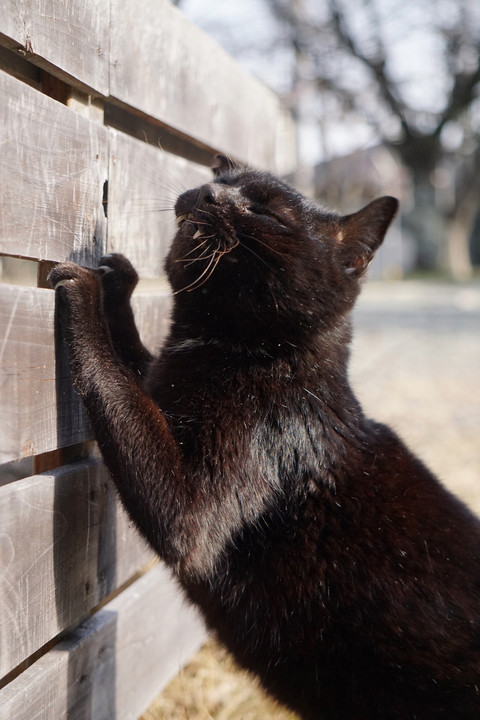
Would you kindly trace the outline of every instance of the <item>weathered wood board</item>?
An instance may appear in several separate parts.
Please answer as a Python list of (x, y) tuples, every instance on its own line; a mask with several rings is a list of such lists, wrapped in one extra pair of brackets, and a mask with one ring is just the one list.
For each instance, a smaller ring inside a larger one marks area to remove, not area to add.
[(212, 176), (208, 169), (162, 151), (160, 147), (150, 146), (123, 133), (110, 129), (110, 155), (108, 209), (108, 247), (110, 252), (122, 252), (131, 260), (141, 277), (159, 278), (163, 271), (163, 261), (176, 229), (173, 209), (178, 195), (185, 190), (210, 180)]
[[(0, 374), (2, 391), (0, 395), (0, 464), (17, 458), (38, 454), (88, 440), (91, 436), (85, 411), (71, 384), (65, 347), (59, 342), (55, 352), (54, 335), (55, 296), (51, 290), (0, 284)], [(168, 328), (169, 296), (164, 292), (159, 295), (141, 294), (135, 297), (134, 304), (140, 332), (146, 343), (153, 350), (158, 347)]]
[(18, 50), (33, 63), (67, 73), (75, 83), (79, 82), (103, 95), (108, 95), (109, 8), (103, 0), (81, 0), (74, 2), (64, 2), (60, 0), (2, 0), (0, 27), (0, 43)]
[(91, 462), (63, 467), (53, 472), (28, 478), (0, 487), (0, 516), (2, 520), (0, 539), (0, 553), (2, 560), (0, 585), (0, 679), (59, 633), (82, 619), (111, 592), (124, 583), (143, 565), (153, 557), (153, 551), (138, 537), (116, 499), (116, 493), (101, 462)]
[(0, 691), (0, 720), (30, 720), (34, 717), (44, 720), (56, 720), (67, 717), (71, 720), (136, 720), (160, 687), (179, 671), (186, 657), (198, 648), (204, 636), (204, 629), (196, 614), (188, 607), (180, 603), (178, 590), (161, 564), (136, 582), (17, 678)]
[(60, 447), (84, 441), (90, 437), (86, 415), (71, 385), (64, 347), (59, 345), (56, 358), (54, 344), (54, 310), (55, 300), (53, 291), (34, 288), (0, 285), (0, 371), (2, 379), (2, 392), (0, 396), (0, 414), (2, 421), (0, 428), (0, 463), (20, 457), (38, 454)]
[(84, 264), (95, 264), (105, 248), (106, 220), (102, 203), (104, 183), (108, 176), (108, 132), (106, 128), (93, 123), (54, 100), (45, 96), (16, 79), (0, 71), (0, 196), (0, 252), (38, 259), (55, 260), (74, 259)]
[(143, 112), (201, 143), (220, 150), (242, 160), (277, 169), (276, 151), (278, 127), (282, 113), (277, 96), (260, 83), (246, 74), (228, 54), (196, 27), (187, 21), (183, 14), (166, 0), (159, 0), (154, 3), (139, 3), (135, 0), (112, 0), (111, 55), (110, 94), (112, 98)]

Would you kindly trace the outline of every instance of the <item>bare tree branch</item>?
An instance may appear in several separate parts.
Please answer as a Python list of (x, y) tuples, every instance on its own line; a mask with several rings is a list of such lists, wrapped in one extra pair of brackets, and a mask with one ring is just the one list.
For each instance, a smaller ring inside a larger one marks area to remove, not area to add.
[(475, 96), (476, 87), (480, 81), (480, 55), (478, 63), (474, 71), (470, 74), (460, 73), (454, 75), (452, 87), (446, 107), (439, 120), (436, 132), (440, 133), (446, 123), (458, 117), (471, 103)]
[[(375, 80), (380, 95), (392, 111), (399, 119), (405, 136), (409, 137), (411, 134), (411, 130), (405, 114), (405, 108), (395, 95), (393, 82), (387, 77), (386, 70), (386, 59), (384, 55), (378, 55), (375, 59), (367, 56), (361, 49), (347, 29), (343, 14), (339, 8), (336, 0), (329, 0), (329, 4), (333, 26), (338, 37), (343, 46), (350, 52), (352, 56), (363, 64), (372, 75)], [(382, 46), (378, 41), (378, 48)]]

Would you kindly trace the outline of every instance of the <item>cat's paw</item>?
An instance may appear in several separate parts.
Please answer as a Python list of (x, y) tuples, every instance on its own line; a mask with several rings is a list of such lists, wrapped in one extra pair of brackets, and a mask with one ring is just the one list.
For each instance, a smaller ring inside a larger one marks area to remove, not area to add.
[(50, 272), (47, 278), (48, 282), (53, 289), (57, 290), (64, 287), (67, 293), (87, 290), (91, 290), (98, 285), (94, 271), (83, 267), (69, 261), (56, 265)]
[(101, 290), (97, 274), (94, 270), (88, 269), (71, 262), (57, 264), (50, 272), (47, 279), (50, 285), (55, 291), (57, 298), (56, 308), (57, 318), (63, 330), (65, 339), (71, 343), (77, 335), (79, 330), (89, 327), (95, 327), (99, 324), (92, 320), (98, 316), (101, 306)]
[(118, 301), (124, 298), (129, 298), (138, 282), (138, 274), (129, 260), (123, 255), (119, 253), (112, 253), (102, 257), (98, 269), (101, 273), (101, 280), (106, 297), (110, 297)]

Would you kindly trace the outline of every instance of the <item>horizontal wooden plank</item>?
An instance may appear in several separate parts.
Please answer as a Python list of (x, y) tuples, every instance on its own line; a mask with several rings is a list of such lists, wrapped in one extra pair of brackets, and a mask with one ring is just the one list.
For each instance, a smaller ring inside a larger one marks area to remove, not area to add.
[(66, 717), (77, 720), (136, 720), (160, 689), (178, 672), (182, 665), (199, 646), (204, 638), (203, 626), (192, 609), (181, 603), (176, 587), (163, 567), (158, 566), (135, 583), (12, 682), (0, 691), (0, 720), (29, 720), (33, 717), (43, 720), (60, 720)]
[[(54, 293), (50, 290), (0, 284), (0, 375), (2, 391), (0, 395), (0, 464), (22, 457), (38, 454), (86, 440), (91, 437), (87, 419), (80, 400), (72, 388), (65, 346), (59, 344), (56, 355), (54, 345)], [(150, 348), (157, 348), (168, 327), (168, 295), (164, 292), (136, 296), (134, 303), (141, 334)]]
[(163, 260), (176, 229), (173, 210), (176, 199), (181, 192), (210, 180), (212, 176), (210, 170), (165, 152), (161, 148), (148, 145), (111, 128), (108, 212), (108, 246), (110, 251), (121, 252), (128, 256), (142, 277), (159, 277), (163, 270)]
[(0, 184), (2, 191), (0, 198), (0, 252), (37, 259), (54, 260), (74, 259), (86, 264), (95, 263), (105, 249), (106, 220), (102, 203), (104, 183), (108, 176), (108, 131), (18, 80), (0, 71)]
[(0, 576), (0, 678), (58, 634), (82, 619), (111, 592), (124, 583), (153, 557), (153, 553), (139, 537), (119, 505), (114, 488), (102, 463), (90, 461), (11, 483), (0, 488), (0, 552), (2, 559), (2, 570)]
[(115, 99), (154, 118), (212, 148), (216, 148), (237, 158), (285, 172), (291, 168), (278, 168), (278, 144), (281, 132), (278, 125), (284, 129), (285, 119), (277, 96), (256, 80), (245, 73), (230, 56), (166, 0), (142, 3), (132, 0), (112, 0), (110, 96)]
[(47, 3), (36, 0), (22, 0), (21, 8), (16, 0), (3, 0), (0, 22), (1, 43), (18, 50), (33, 63), (49, 68), (53, 66), (101, 94), (108, 96), (109, 5), (103, 0), (83, 0), (79, 2), (67, 3), (60, 0), (52, 0)]

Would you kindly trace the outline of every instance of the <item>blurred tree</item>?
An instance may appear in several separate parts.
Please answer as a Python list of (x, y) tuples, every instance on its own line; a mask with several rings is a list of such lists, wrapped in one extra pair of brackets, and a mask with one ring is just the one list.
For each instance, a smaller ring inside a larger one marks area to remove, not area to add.
[[(448, 267), (455, 277), (466, 277), (472, 272), (467, 243), (479, 208), (480, 186), (480, 2), (475, 0), (345, 0), (258, 0), (270, 9), (272, 45), (263, 43), (265, 61), (282, 46), (291, 58), (289, 84), (283, 76), (277, 85), (298, 117), (315, 124), (322, 139), (324, 157), (332, 154), (332, 143), (338, 149), (340, 137), (345, 140), (344, 154), (362, 145), (381, 142), (395, 152), (411, 177), (413, 198), (404, 215), (404, 223), (416, 241), (419, 267), (429, 269), (441, 265)], [(253, 32), (235, 34), (232, 27), (227, 35), (216, 20), (213, 33), (220, 42), (229, 36), (228, 49), (238, 56), (243, 48), (252, 55)]]
[(480, 189), (480, 153), (478, 147), (480, 126), (480, 4), (474, 0), (431, 0), (421, 3), (404, 0), (325, 0), (318, 2), (303, 0), (266, 0), (275, 16), (280, 19), (287, 37), (295, 49), (295, 81), (293, 95), (296, 103), (301, 103), (302, 92), (295, 88), (310, 85), (318, 96), (317, 106), (325, 124), (325, 109), (333, 115), (333, 123), (341, 115), (364, 119), (383, 143), (395, 152), (411, 176), (414, 199), (404, 219), (418, 246), (418, 267), (431, 268), (440, 263), (446, 265), (456, 277), (466, 277), (471, 271), (468, 248), (469, 237), (479, 205)]

